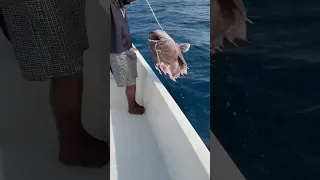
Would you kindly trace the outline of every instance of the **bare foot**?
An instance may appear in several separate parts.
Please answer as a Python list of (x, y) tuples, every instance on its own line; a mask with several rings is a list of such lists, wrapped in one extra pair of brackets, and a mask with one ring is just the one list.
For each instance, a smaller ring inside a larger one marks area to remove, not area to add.
[(132, 107), (129, 107), (129, 111), (127, 111), (131, 114), (135, 114), (140, 115), (144, 114), (145, 110), (145, 108), (144, 107), (139, 105), (140, 104), (134, 103), (136, 104)]
[(63, 147), (60, 147), (59, 158), (60, 161), (66, 165), (71, 166), (75, 166), (93, 168), (101, 168), (105, 165), (110, 161), (110, 149), (107, 143), (106, 143), (95, 138), (88, 133), (83, 133), (85, 134), (82, 134), (80, 139), (76, 142), (71, 142)]

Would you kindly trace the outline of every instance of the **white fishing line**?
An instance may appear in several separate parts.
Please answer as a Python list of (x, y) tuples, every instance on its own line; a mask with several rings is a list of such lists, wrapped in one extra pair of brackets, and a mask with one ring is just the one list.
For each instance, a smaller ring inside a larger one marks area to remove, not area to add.
[[(147, 3), (157, 23), (161, 29), (163, 31), (164, 31), (155, 14), (148, 0), (146, 0)], [(166, 76), (161, 76), (165, 78), (164, 79), (170, 86), (175, 87), (177, 86), (169, 80), (168, 80)], [(159, 55), (158, 56), (158, 51), (155, 47), (156, 51), (158, 60), (158, 64), (160, 62)], [(162, 74), (160, 69), (156, 66), (154, 67), (158, 70), (160, 74)]]
[(148, 0), (146, 0), (147, 3), (155, 19), (157, 23), (163, 32), (163, 29), (156, 16)]

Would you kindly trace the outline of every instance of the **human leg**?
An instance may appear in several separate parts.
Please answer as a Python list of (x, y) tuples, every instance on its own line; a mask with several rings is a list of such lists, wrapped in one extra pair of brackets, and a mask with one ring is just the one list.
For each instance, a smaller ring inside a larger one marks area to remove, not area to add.
[(136, 79), (138, 75), (137, 74), (137, 57), (134, 51), (132, 50), (128, 50), (120, 54), (111, 54), (110, 59), (110, 63), (116, 83), (118, 87), (126, 87), (126, 88), (125, 92), (128, 104), (128, 112), (131, 114), (143, 114), (145, 110), (144, 107), (140, 106), (136, 101), (135, 99), (136, 95)]
[(126, 89), (126, 95), (128, 103), (128, 112), (131, 114), (143, 114), (145, 111), (144, 107), (139, 105), (136, 101), (135, 99), (136, 95), (136, 85), (130, 85), (132, 86), (127, 86)]
[(59, 160), (67, 165), (91, 167), (103, 167), (109, 160), (109, 148), (107, 144), (91, 136), (84, 128), (81, 121), (82, 100), (83, 82), (83, 74), (82, 71), (73, 75), (62, 77), (52, 78), (50, 90), (50, 103), (58, 131), (59, 145), (60, 149), (59, 156)]
[[(60, 149), (59, 156), (60, 161), (68, 165), (90, 167), (101, 167), (109, 161), (109, 148), (107, 144), (89, 135), (82, 126), (81, 119), (82, 92), (83, 84), (83, 64), (82, 60), (83, 52), (88, 46), (84, 16), (85, 4), (85, 0), (78, 0), (75, 4), (73, 1), (51, 0), (25, 2), (8, 0), (3, 10), (4, 20), (8, 26), (8, 30), (16, 57), (23, 75), (27, 80), (34, 81), (51, 81), (50, 94), (50, 102), (54, 116), (58, 132), (59, 145)], [(24, 3), (29, 3), (27, 7)]]

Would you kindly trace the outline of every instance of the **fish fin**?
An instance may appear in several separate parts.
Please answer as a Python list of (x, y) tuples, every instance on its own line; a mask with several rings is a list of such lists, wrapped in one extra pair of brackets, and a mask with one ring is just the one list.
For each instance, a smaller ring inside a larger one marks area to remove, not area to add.
[(180, 50), (184, 53), (189, 51), (190, 47), (190, 44), (186, 43), (183, 43), (179, 44), (179, 46)]

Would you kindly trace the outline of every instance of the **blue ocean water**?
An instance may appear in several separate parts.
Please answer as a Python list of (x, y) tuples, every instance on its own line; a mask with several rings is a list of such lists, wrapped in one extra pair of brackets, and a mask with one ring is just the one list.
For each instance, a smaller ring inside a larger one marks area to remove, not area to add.
[(210, 116), (215, 120), (211, 123), (213, 131), (231, 157), (248, 180), (320, 180), (320, 146), (319, 142), (320, 112), (320, 88), (319, 84), (320, 70), (320, 2), (309, 0), (300, 1), (296, 0), (272, 0), (266, 1), (244, 0), (247, 8), (249, 17), (256, 24), (248, 25), (248, 38), (251, 43), (239, 42), (238, 48), (231, 45), (226, 46), (224, 52), (214, 56), (215, 66), (212, 70), (211, 82), (212, 86), (213, 110)]
[(154, 66), (149, 49), (148, 42), (148, 35), (151, 30), (160, 29), (153, 16), (145, 0), (137, 0), (128, 6), (127, 13), (129, 21), (133, 42), (147, 61), (189, 120), (208, 148), (209, 146), (210, 105), (210, 57), (209, 52), (210, 42), (209, 38), (210, 34), (210, 0), (149, 0), (155, 14), (164, 30), (178, 43), (191, 43), (190, 50), (184, 56), (189, 66), (188, 75), (177, 80), (177, 83), (172, 82), (166, 77), (158, 73)]

